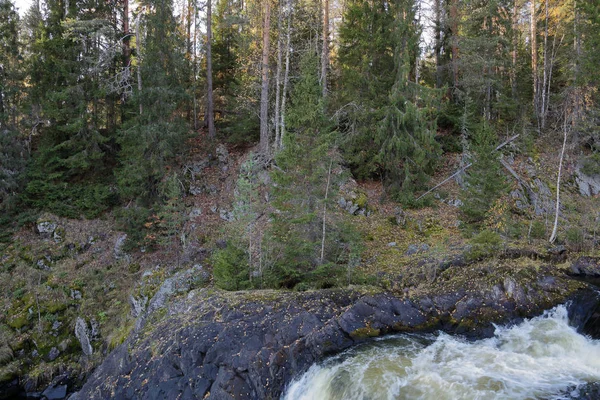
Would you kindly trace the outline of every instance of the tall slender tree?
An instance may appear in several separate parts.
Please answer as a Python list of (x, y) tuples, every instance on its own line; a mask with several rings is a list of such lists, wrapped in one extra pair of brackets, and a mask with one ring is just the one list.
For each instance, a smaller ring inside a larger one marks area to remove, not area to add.
[(263, 0), (264, 8), (263, 36), (262, 43), (261, 81), (260, 114), (260, 142), (259, 146), (262, 154), (268, 156), (269, 154), (269, 147), (270, 135), (268, 119), (269, 93), (269, 65), (270, 43), (270, 19), (271, 15), (270, 0)]
[(207, 115), (208, 135), (211, 139), (215, 137), (214, 110), (213, 87), (212, 55), (212, 0), (207, 0), (207, 45), (206, 49), (207, 63)]

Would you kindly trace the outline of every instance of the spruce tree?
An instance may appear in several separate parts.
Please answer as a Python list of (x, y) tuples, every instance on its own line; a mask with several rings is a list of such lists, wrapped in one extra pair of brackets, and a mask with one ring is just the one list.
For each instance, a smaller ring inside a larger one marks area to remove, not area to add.
[(350, 0), (347, 5), (339, 31), (340, 44), (338, 57), (339, 73), (339, 89), (336, 94), (338, 107), (340, 108), (340, 126), (343, 132), (342, 151), (354, 174), (359, 178), (368, 178), (379, 177), (379, 165), (374, 160), (380, 149), (373, 137), (373, 128), (382, 118), (381, 106), (387, 102), (387, 97), (394, 82), (394, 16), (390, 1), (374, 1)]
[[(300, 76), (294, 84), (287, 116), (288, 132), (284, 138), (284, 147), (276, 156), (277, 169), (272, 172), (275, 185), (273, 205), (279, 210), (273, 215), (273, 225), (269, 236), (271, 241), (270, 246), (279, 257), (275, 262), (274, 273), (276, 281), (281, 285), (292, 287), (313, 271), (320, 262), (320, 246), (322, 238), (321, 221), (330, 165), (334, 156), (333, 146), (336, 134), (323, 110), (322, 90), (318, 78), (318, 57), (314, 49), (305, 53), (300, 66)], [(327, 259), (331, 260), (331, 253)]]
[(19, 134), (18, 123), (18, 115), (20, 107), (22, 84), (21, 85), (22, 73), (19, 60), (21, 56), (18, 39), (18, 31), (19, 17), (12, 3), (7, 0), (0, 0), (0, 211), (7, 199), (16, 193), (19, 188), (20, 178), (25, 165), (27, 154), (24, 141)]
[(100, 29), (94, 16), (85, 13), (97, 10), (94, 6), (82, 11), (78, 7), (81, 3), (59, 0), (48, 0), (48, 13), (42, 28), (40, 37), (30, 48), (35, 55), (28, 70), (32, 84), (29, 91), (36, 131), (40, 133), (38, 142), (34, 143), (35, 152), (28, 176), (29, 180), (26, 190), (25, 199), (32, 207), (48, 209), (59, 214), (75, 217), (82, 213), (92, 216), (109, 206), (114, 196), (109, 190), (106, 178), (110, 176), (105, 161), (106, 152), (110, 150), (106, 145), (108, 138), (100, 111), (103, 98), (100, 75), (102, 67), (98, 65), (99, 44), (101, 40), (111, 41)]
[(151, 0), (144, 3), (143, 32), (137, 32), (137, 42), (144, 42), (140, 52), (138, 44), (137, 62), (143, 84), (142, 90), (135, 93), (133, 106), (127, 121), (120, 130), (118, 141), (121, 146), (119, 157), (121, 163), (116, 172), (120, 195), (123, 200), (139, 200), (141, 204), (148, 206), (161, 199), (160, 184), (168, 168), (172, 167), (177, 156), (181, 154), (182, 146), (188, 127), (179, 109), (186, 99), (187, 93), (183, 85), (185, 74), (185, 41), (178, 31), (170, 0)]
[(396, 79), (390, 91), (387, 105), (383, 110), (383, 118), (379, 123), (375, 140), (380, 149), (374, 159), (380, 164), (384, 179), (385, 186), (392, 197), (399, 201), (410, 202), (416, 190), (421, 189), (433, 173), (441, 152), (439, 144), (435, 141), (436, 125), (436, 115), (431, 111), (435, 93), (411, 81), (418, 53), (419, 27), (415, 24), (414, 4), (413, 0), (397, 0), (396, 5), (397, 21), (395, 29), (395, 66)]
[(484, 221), (488, 212), (497, 200), (507, 188), (506, 180), (501, 170), (501, 165), (499, 161), (499, 154), (495, 149), (497, 144), (496, 135), (488, 124), (484, 123), (476, 127), (471, 138), (472, 165), (468, 170), (466, 181), (466, 187), (462, 192), (461, 199), (463, 204), (461, 210), (467, 222), (472, 224), (477, 225)]

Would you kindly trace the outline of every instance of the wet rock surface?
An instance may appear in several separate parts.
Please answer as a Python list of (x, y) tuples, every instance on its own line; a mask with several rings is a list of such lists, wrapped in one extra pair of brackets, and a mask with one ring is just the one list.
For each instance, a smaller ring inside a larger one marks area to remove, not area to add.
[(569, 280), (540, 274), (529, 281), (504, 281), (482, 290), (463, 289), (418, 296), (404, 297), (399, 294), (368, 289), (341, 289), (299, 293), (268, 291), (246, 292), (222, 292), (209, 289), (193, 290), (185, 298), (171, 303), (164, 319), (149, 324), (110, 354), (84, 385), (71, 399), (145, 398), (214, 399), (274, 399), (279, 397), (287, 384), (317, 361), (374, 337), (396, 332), (430, 331), (439, 329), (473, 338), (491, 336), (494, 331), (493, 323), (505, 323), (536, 315), (563, 299), (570, 293), (574, 300), (570, 310), (573, 319), (582, 326), (588, 322), (599, 302), (598, 294), (591, 289), (574, 289)]

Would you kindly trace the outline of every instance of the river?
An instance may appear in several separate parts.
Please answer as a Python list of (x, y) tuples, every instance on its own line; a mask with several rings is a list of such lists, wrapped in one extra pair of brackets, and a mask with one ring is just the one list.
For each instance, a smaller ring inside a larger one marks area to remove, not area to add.
[(558, 306), (543, 315), (510, 327), (497, 327), (493, 338), (472, 341), (442, 333), (434, 334), (405, 334), (388, 337), (355, 347), (320, 364), (314, 365), (302, 376), (291, 384), (282, 398), (288, 400), (402, 400), (406, 399), (437, 400), (509, 400), (539, 399), (556, 400), (565, 398), (564, 391), (585, 383), (600, 381), (600, 342), (579, 334), (569, 323), (566, 306)]

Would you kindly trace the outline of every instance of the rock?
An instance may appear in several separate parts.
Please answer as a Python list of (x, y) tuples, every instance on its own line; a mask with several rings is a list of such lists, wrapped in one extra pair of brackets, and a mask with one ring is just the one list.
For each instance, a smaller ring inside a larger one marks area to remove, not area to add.
[(520, 303), (527, 299), (523, 288), (515, 282), (515, 280), (509, 277), (505, 277), (503, 284), (504, 288), (507, 298), (511, 298)]
[(48, 355), (48, 361), (54, 361), (60, 355), (60, 351), (55, 347), (52, 347)]
[(230, 211), (228, 211), (224, 209), (220, 209), (219, 211), (219, 215), (222, 220), (229, 222), (233, 222), (235, 219), (234, 213)]
[(52, 328), (51, 329), (55, 331), (59, 329), (62, 325), (63, 324), (59, 321), (54, 321), (52, 325)]
[(407, 218), (406, 214), (402, 208), (398, 207), (396, 207), (394, 211), (394, 216), (396, 225), (402, 226), (402, 227), (406, 225)]
[(357, 204), (351, 203), (350, 204), (346, 209), (350, 214), (355, 215), (356, 213), (360, 208)]
[(593, 383), (588, 383), (577, 386), (571, 387), (564, 392), (563, 393), (562, 399), (579, 400), (596, 400), (600, 399), (600, 382), (595, 382)]
[(129, 255), (124, 251), (124, 246), (126, 242), (127, 238), (127, 234), (123, 233), (118, 236), (115, 243), (113, 250), (113, 254), (116, 260), (117, 259), (129, 259)]
[(175, 274), (175, 275), (165, 280), (152, 299), (150, 300), (146, 314), (149, 314), (164, 306), (169, 299), (175, 294), (189, 291), (193, 283), (195, 282), (206, 273), (201, 265), (196, 265), (189, 269)]
[(203, 187), (200, 185), (196, 185), (195, 183), (191, 183), (188, 190), (189, 194), (196, 196), (201, 195), (203, 192)]
[(537, 216), (547, 214), (553, 211), (555, 207), (554, 199), (551, 192), (549, 188), (541, 179), (536, 177), (533, 181), (532, 190), (537, 193), (537, 197), (534, 202), (533, 198), (534, 210)]
[(80, 300), (82, 299), (82, 295), (80, 291), (78, 290), (70, 289), (70, 297), (74, 300)]
[(600, 278), (600, 257), (594, 257), (584, 256), (579, 258), (571, 264), (571, 275), (585, 277)]
[(451, 206), (456, 207), (458, 208), (463, 206), (463, 202), (459, 199), (448, 199), (446, 202), (447, 204)]
[(559, 245), (548, 249), (548, 253), (554, 256), (558, 256), (562, 255), (568, 251), (564, 245)]
[[(135, 334), (114, 350), (94, 372), (72, 400), (118, 398), (190, 398), (229, 399), (233, 398), (272, 399), (279, 398), (287, 384), (315, 363), (374, 337), (397, 332), (432, 331), (439, 329), (449, 333), (461, 332), (470, 338), (490, 337), (494, 332), (494, 323), (505, 323), (517, 319), (541, 314), (544, 309), (569, 299), (576, 289), (568, 289), (570, 282), (558, 275), (555, 281), (543, 279), (547, 287), (539, 288), (534, 273), (532, 278), (518, 276), (504, 283), (513, 297), (507, 300), (501, 285), (492, 279), (488, 287), (474, 290), (470, 287), (447, 290), (409, 299), (399, 298), (400, 294), (344, 289), (299, 292), (267, 291), (224, 293), (211, 288), (194, 290), (172, 302), (162, 320), (153, 320), (153, 326)], [(579, 292), (584, 299), (596, 293), (591, 289)], [(588, 315), (591, 303), (579, 312)], [(522, 299), (520, 288), (530, 288)], [(540, 267), (541, 274), (553, 269)], [(555, 294), (550, 302), (549, 294)]]
[(576, 174), (575, 179), (579, 189), (580, 194), (585, 197), (595, 196), (600, 193), (600, 174), (598, 174), (591, 176), (585, 174), (582, 170), (582, 166), (581, 164), (576, 167)]
[(46, 237), (51, 237), (59, 225), (57, 223), (52, 216), (48, 215), (44, 215), (38, 219), (36, 223), (37, 231), (41, 236)]
[(65, 234), (65, 230), (59, 227), (58, 227), (54, 230), (53, 234), (53, 238), (56, 243), (60, 243), (63, 242)]
[(224, 239), (220, 239), (215, 242), (217, 248), (222, 250), (223, 248), (224, 250), (227, 246), (227, 241)]
[(77, 317), (75, 327), (75, 335), (80, 343), (84, 355), (88, 356), (92, 355), (93, 351), (90, 341), (89, 332), (87, 324), (81, 317)]
[(386, 245), (389, 247), (396, 247), (397, 245), (397, 243), (395, 242), (391, 242)]
[(46, 260), (42, 259), (39, 259), (36, 263), (37, 268), (41, 270), (48, 271), (52, 270), (51, 269), (50, 266), (47, 265)]
[(229, 153), (227, 149), (224, 144), (218, 144), (216, 148), (216, 155), (219, 162), (219, 163), (223, 164), (227, 164), (229, 161)]
[(129, 301), (131, 306), (132, 312), (133, 317), (137, 318), (139, 316), (146, 310), (146, 305), (148, 301), (148, 297), (143, 295), (136, 299), (136, 298), (131, 295), (129, 297)]
[(425, 252), (429, 250), (429, 245), (428, 245), (424, 243), (419, 245), (417, 244), (411, 244), (409, 245), (407, 250), (404, 255), (410, 256), (416, 254)]
[(190, 220), (194, 220), (198, 217), (202, 215), (202, 209), (200, 208), (194, 208), (190, 211), (189, 216), (189, 218)]
[(90, 321), (90, 328), (91, 328), (90, 332), (92, 340), (96, 340), (100, 335), (99, 324), (96, 319), (92, 318)]
[(52, 386), (43, 391), (42, 395), (48, 400), (61, 400), (65, 398), (67, 394), (67, 385), (59, 385), (57, 386)]

